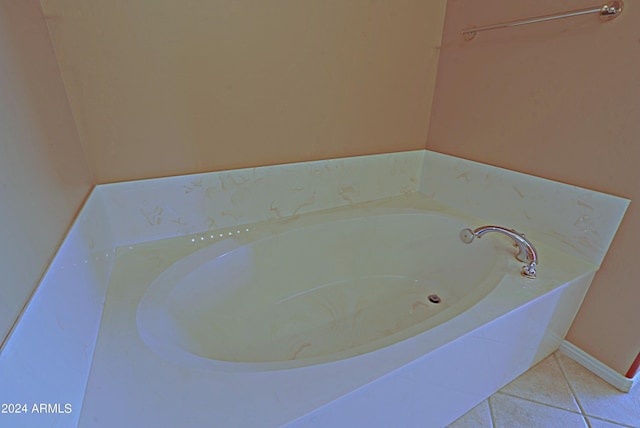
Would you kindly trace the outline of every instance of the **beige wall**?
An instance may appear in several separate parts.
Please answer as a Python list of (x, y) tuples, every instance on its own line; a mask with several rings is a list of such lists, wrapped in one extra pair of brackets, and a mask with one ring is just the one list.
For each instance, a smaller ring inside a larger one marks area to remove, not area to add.
[(91, 187), (92, 182), (77, 135), (40, 5), (37, 0), (0, 0), (0, 344), (34, 289), (71, 223), (75, 214)]
[(569, 333), (569, 340), (624, 375), (640, 349), (640, 290), (637, 271), (640, 236), (640, 217), (636, 201), (640, 200), (640, 18), (640, 7), (628, 0), (623, 16), (603, 24), (593, 15), (477, 34), (476, 40), (466, 42), (459, 33), (463, 27), (504, 21), (593, 6), (581, 0), (522, 2), (503, 0), (448, 0), (447, 11), (427, 148), (442, 152), (626, 197), (633, 200), (612, 247)]
[(299, 0), (185, 1), (155, 0), (140, 1), (120, 0), (93, 2), (82, 0), (41, 0), (87, 158), (99, 183), (260, 165), (424, 148), (428, 125), (445, 1), (401, 0)]

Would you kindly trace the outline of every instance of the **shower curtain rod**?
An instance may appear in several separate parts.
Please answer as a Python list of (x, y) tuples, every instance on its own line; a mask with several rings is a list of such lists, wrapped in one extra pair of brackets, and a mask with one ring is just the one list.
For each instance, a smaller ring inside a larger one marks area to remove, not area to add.
[(542, 16), (525, 19), (506, 22), (477, 27), (469, 27), (462, 30), (465, 40), (472, 40), (476, 36), (478, 32), (503, 28), (523, 25), (570, 17), (598, 13), (601, 20), (606, 21), (610, 20), (618, 16), (623, 11), (623, 0), (617, 0), (604, 5), (600, 7), (595, 7)]

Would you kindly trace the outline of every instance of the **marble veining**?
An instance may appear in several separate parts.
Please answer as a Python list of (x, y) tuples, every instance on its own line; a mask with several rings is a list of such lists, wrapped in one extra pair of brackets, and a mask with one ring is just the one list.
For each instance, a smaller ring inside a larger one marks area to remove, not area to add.
[(245, 169), (141, 181), (103, 185), (98, 190), (105, 200), (118, 245), (171, 237), (273, 218), (281, 218), (332, 207), (417, 191), (423, 156), (422, 150), (378, 155)]
[(435, 200), (474, 214), (490, 223), (508, 225), (529, 235), (536, 234), (549, 240), (563, 250), (597, 264), (601, 263), (630, 200), (578, 187), (437, 153), (426, 151), (419, 190)]

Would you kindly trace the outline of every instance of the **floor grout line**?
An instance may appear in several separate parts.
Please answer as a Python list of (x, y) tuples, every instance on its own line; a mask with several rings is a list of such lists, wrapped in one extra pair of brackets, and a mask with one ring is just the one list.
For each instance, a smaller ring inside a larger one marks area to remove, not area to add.
[(593, 428), (593, 427), (590, 420), (586, 415), (582, 414), (583, 418), (584, 419), (586, 424), (588, 428)]
[(537, 405), (548, 407), (559, 410), (583, 416), (588, 416), (581, 411), (582, 410), (577, 411), (568, 409), (554, 405), (546, 403), (529, 398), (519, 396), (512, 393), (499, 391), (495, 394), (500, 394), (530, 402)]
[(588, 416), (582, 404), (579, 399), (577, 394), (566, 373), (563, 366), (558, 357), (557, 352), (552, 355), (561, 372), (564, 380), (572, 394), (572, 395), (578, 406), (582, 415), (584, 416)]
[[(622, 426), (630, 428), (634, 428), (634, 427), (621, 422), (599, 416), (592, 415), (587, 412), (580, 401), (577, 394), (564, 369), (561, 362), (557, 355), (558, 351), (552, 355), (556, 361), (567, 384), (574, 398), (580, 409), (580, 411), (583, 416), (587, 421), (590, 428), (591, 424), (590, 418), (592, 418)], [(588, 370), (585, 367), (584, 370)]]
[(487, 399), (487, 404), (489, 408), (490, 417), (492, 428), (497, 428), (493, 406), (491, 402), (491, 398), (497, 394), (497, 392), (495, 393)]
[(597, 420), (617, 425), (621, 427), (628, 428), (637, 428), (637, 426), (635, 427), (631, 425), (629, 425), (625, 423), (615, 421), (600, 417), (589, 415), (585, 415), (590, 424), (591, 419)]
[[(562, 411), (576, 415), (580, 416), (584, 422), (586, 427), (592, 428), (592, 426), (589, 418), (587, 415), (580, 412), (573, 411), (563, 408), (543, 403), (533, 400), (508, 393), (498, 391), (489, 398), (499, 394), (529, 402), (537, 407), (548, 408)], [(490, 412), (492, 427), (496, 428), (494, 411), (492, 405), (490, 405)], [(626, 428), (635, 428), (633, 427), (629, 427), (626, 425), (618, 423), (620, 422), (608, 421), (598, 417), (593, 419), (599, 419), (606, 422), (611, 422)]]

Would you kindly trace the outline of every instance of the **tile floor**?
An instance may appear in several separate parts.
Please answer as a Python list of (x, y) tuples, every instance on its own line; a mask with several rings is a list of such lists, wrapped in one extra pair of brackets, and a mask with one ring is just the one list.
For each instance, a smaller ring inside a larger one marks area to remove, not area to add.
[(456, 428), (471, 427), (475, 428), (530, 427), (548, 428), (553, 427), (571, 428), (576, 427), (605, 428), (628, 427), (640, 427), (640, 386), (634, 385), (630, 393), (623, 393), (614, 388), (563, 354), (556, 352), (535, 366), (453, 423), (447, 428)]

